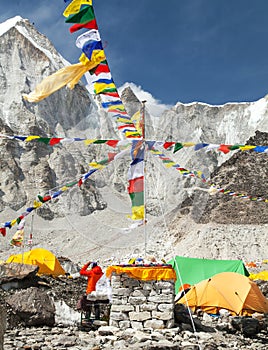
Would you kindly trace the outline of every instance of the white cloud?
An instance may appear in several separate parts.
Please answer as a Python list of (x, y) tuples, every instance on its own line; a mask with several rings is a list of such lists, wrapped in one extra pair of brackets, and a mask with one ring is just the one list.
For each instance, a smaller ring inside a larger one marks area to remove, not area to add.
[(171, 108), (173, 106), (163, 104), (158, 100), (153, 97), (151, 93), (144, 91), (141, 86), (137, 86), (135, 83), (131, 83), (125, 82), (122, 86), (118, 88), (119, 93), (121, 93), (126, 87), (130, 87), (134, 93), (140, 101), (146, 100), (146, 107), (149, 111), (151, 115), (157, 117), (161, 115), (164, 111)]

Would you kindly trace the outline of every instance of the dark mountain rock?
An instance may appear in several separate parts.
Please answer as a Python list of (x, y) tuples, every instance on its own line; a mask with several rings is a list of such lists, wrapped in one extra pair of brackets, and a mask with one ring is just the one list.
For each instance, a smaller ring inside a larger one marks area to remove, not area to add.
[[(237, 152), (231, 158), (225, 162), (216, 170), (211, 174), (211, 180), (217, 187), (248, 196), (253, 199), (235, 199), (228, 195), (208, 196), (206, 209), (200, 219), (201, 223), (215, 222), (221, 224), (266, 224), (268, 223), (268, 208), (266, 200), (268, 201), (267, 193), (268, 179), (268, 161), (266, 153), (257, 153), (252, 150), (247, 152)], [(255, 137), (252, 137), (247, 143), (251, 145), (268, 145), (268, 133), (257, 132)], [(262, 198), (262, 201), (257, 201), (256, 198)]]

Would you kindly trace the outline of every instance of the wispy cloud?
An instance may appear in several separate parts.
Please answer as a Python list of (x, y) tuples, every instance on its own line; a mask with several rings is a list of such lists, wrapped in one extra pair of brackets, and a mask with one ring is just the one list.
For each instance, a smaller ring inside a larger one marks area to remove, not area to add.
[(161, 103), (161, 101), (154, 98), (151, 93), (144, 91), (141, 86), (137, 86), (135, 83), (131, 82), (126, 82), (118, 89), (120, 94), (126, 87), (130, 87), (134, 93), (140, 101), (146, 100), (146, 108), (149, 110), (150, 114), (156, 117), (160, 116), (164, 111), (171, 108), (173, 106)]

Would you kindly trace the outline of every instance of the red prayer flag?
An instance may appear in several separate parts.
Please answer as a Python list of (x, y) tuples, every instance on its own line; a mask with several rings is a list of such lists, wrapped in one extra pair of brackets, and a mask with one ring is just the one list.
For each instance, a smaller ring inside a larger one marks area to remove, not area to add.
[(49, 142), (50, 145), (52, 146), (56, 144), (61, 143), (59, 142), (63, 139), (61, 138), (51, 138)]
[(113, 153), (109, 152), (108, 155), (108, 162), (113, 161), (111, 160), (115, 160), (114, 159), (117, 154), (118, 153)]
[(51, 196), (47, 195), (49, 196), (44, 196), (43, 198), (43, 202), (45, 202), (51, 200)]
[[(119, 131), (121, 129), (128, 128), (132, 127), (135, 128), (134, 124), (133, 124), (129, 123), (131, 124), (126, 124), (118, 126)], [(134, 129), (133, 131), (135, 131)]]
[(117, 143), (118, 145), (119, 140), (109, 140), (105, 143), (108, 145), (112, 147), (116, 147)]
[(128, 113), (126, 111), (122, 111), (119, 109), (112, 109), (107, 111), (110, 113), (119, 113), (123, 115), (127, 115)]
[(6, 234), (6, 228), (4, 227), (2, 228), (0, 228), (1, 235), (2, 234), (5, 238)]
[(129, 180), (128, 192), (129, 194), (132, 193), (143, 192), (144, 190), (144, 176)]
[(165, 142), (163, 146), (166, 150), (167, 149), (176, 143), (174, 142)]
[(119, 94), (117, 93), (119, 92), (106, 92), (102, 94), (105, 95), (106, 95), (114, 97), (119, 97), (120, 98)]
[(218, 149), (220, 151), (221, 151), (225, 154), (229, 153), (230, 151), (230, 147), (231, 146), (222, 144)]
[(94, 73), (94, 74), (98, 76), (99, 74), (104, 73), (109, 73), (110, 71), (109, 66), (104, 64), (99, 64), (96, 69)]
[(96, 24), (96, 19), (94, 19), (86, 23), (82, 24), (77, 23), (77, 24), (72, 25), (69, 29), (71, 33), (73, 33), (83, 28), (92, 29), (98, 29), (97, 22)]

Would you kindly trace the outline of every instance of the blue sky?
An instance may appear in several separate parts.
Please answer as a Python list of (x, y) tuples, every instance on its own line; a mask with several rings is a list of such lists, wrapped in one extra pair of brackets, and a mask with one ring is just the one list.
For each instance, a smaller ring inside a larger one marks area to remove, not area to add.
[[(100, 33), (113, 78), (118, 88), (126, 82), (132, 82), (149, 92), (159, 101), (165, 104), (185, 103), (197, 101), (213, 104), (222, 104), (228, 102), (241, 102), (258, 100), (267, 94), (268, 80), (268, 23), (267, 19), (268, 7), (268, 0), (163, 0), (92, 0)], [(2, 1), (1, 6), (0, 22), (17, 15), (32, 21), (38, 30), (47, 36), (62, 55), (73, 64), (77, 62), (81, 52), (75, 45), (75, 40), (81, 31), (71, 35), (62, 13), (66, 6), (63, 0), (18, 0)]]

